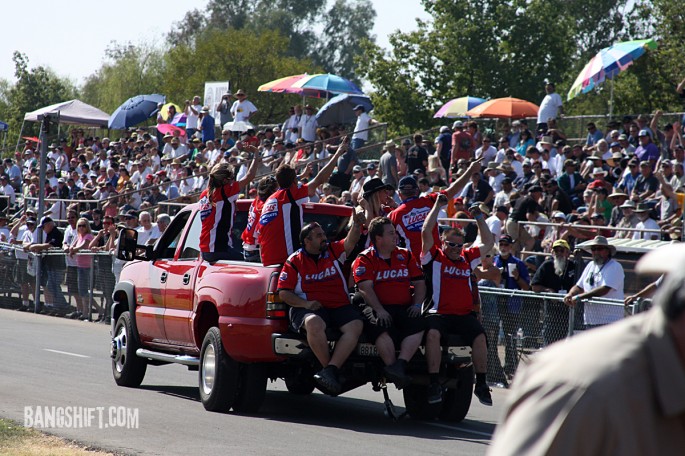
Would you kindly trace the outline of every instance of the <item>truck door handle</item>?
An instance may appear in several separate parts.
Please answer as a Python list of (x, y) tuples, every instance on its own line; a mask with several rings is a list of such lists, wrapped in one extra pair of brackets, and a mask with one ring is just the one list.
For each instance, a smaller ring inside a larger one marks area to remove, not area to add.
[(166, 272), (162, 272), (160, 277), (160, 281), (161, 283), (165, 283), (167, 279), (168, 275), (168, 273)]
[(191, 276), (190, 273), (185, 273), (183, 277), (183, 283), (184, 285), (188, 285), (190, 281)]

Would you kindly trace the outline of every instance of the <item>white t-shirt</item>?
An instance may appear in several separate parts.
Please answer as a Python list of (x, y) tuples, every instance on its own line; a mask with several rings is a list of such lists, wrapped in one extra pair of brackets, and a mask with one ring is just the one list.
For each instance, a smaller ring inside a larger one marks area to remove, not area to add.
[(136, 231), (138, 232), (138, 242), (137, 240), (138, 245), (146, 245), (149, 239), (158, 239), (161, 235), (159, 229), (156, 224), (152, 224), (151, 229), (145, 230), (143, 226), (136, 227)]
[[(605, 299), (613, 299), (623, 301), (624, 297), (624, 272), (622, 266), (615, 259), (611, 259), (602, 266), (597, 266), (593, 260), (586, 266), (581, 276), (576, 285), (581, 288), (586, 292), (602, 286), (607, 286), (612, 289), (605, 295), (600, 298)], [(624, 305), (598, 304), (585, 303), (584, 320), (585, 324), (590, 325), (599, 325), (613, 322), (622, 319), (624, 315)]]
[(196, 115), (190, 107), (189, 107), (187, 111), (186, 129), (198, 129), (198, 123), (199, 113), (203, 106), (199, 105), (192, 105), (192, 107), (197, 113)]
[(300, 137), (309, 142), (313, 142), (316, 140), (316, 136), (317, 122), (315, 116), (302, 115), (298, 127), (300, 130)]
[[(661, 230), (659, 226), (655, 220), (651, 218), (646, 219), (648, 220), (638, 222), (635, 228), (638, 229)], [(650, 240), (654, 235), (658, 240), (660, 236), (658, 233), (634, 231), (632, 237), (633, 240), (638, 240), (642, 239), (645, 240)]]
[(15, 192), (13, 188), (10, 184), (5, 185), (7, 186), (1, 187), (0, 188), (0, 194), (4, 195), (9, 197), (9, 203), (10, 205), (14, 205), (16, 200), (16, 196)]
[(246, 99), (242, 100), (244, 101), (236, 100), (231, 107), (231, 113), (234, 117), (234, 121), (248, 121), (249, 116), (253, 113), (258, 111), (253, 103)]
[(362, 112), (357, 118), (357, 119), (352, 139), (361, 139), (365, 141), (368, 140), (368, 130), (370, 123), (371, 118), (366, 112)]
[(537, 123), (547, 123), (549, 119), (556, 119), (558, 115), (559, 111), (562, 106), (562, 100), (559, 94), (555, 92), (551, 94), (547, 94), (542, 101), (539, 108), (538, 117)]
[[(64, 238), (63, 245), (68, 246), (73, 246), (74, 241), (77, 237), (77, 229), (70, 226), (72, 225), (68, 225), (64, 231)], [(69, 267), (77, 267), (77, 262), (75, 256), (65, 255), (66, 265)], [(52, 214), (52, 218), (56, 218), (56, 214)]]
[(486, 150), (483, 146), (475, 150), (475, 156), (477, 158), (484, 157), (482, 164), (486, 167), (489, 162), (494, 161), (497, 155), (497, 150), (494, 146), (490, 145)]
[[(494, 245), (498, 245), (502, 232), (503, 225), (501, 220), (496, 216), (498, 215), (493, 214), (485, 220), (485, 221), (493, 236), (494, 240)], [(478, 245), (479, 246), (483, 245), (481, 238), (479, 233), (473, 243), (474, 246)]]

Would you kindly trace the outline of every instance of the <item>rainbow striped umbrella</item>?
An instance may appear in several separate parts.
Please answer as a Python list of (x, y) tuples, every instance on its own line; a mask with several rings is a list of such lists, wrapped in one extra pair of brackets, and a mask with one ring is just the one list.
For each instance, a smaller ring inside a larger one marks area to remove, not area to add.
[(304, 74), (294, 75), (281, 78), (271, 81), (259, 86), (257, 90), (261, 92), (284, 93), (295, 94), (308, 97), (322, 98), (327, 96), (327, 92), (321, 90), (297, 87), (293, 86), (298, 82), (310, 76), (305, 73)]
[(447, 102), (435, 113), (434, 118), (451, 118), (466, 117), (466, 112), (485, 102), (487, 100), (477, 97), (467, 96), (453, 99)]
[(569, 91), (566, 100), (570, 100), (581, 93), (587, 93), (602, 83), (607, 79), (612, 79), (631, 65), (634, 61), (645, 53), (647, 49), (656, 49), (658, 43), (653, 39), (647, 39), (643, 40), (636, 40), (616, 43), (609, 47), (603, 49), (590, 60), (580, 73)]

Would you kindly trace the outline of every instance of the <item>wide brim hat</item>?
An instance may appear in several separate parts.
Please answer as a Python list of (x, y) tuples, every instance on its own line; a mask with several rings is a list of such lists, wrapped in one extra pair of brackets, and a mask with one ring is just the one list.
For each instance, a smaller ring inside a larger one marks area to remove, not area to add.
[(382, 179), (378, 178), (373, 178), (366, 182), (363, 186), (363, 198), (367, 199), (375, 193), (381, 190), (387, 190), (394, 191), (394, 187), (392, 185), (383, 183)]
[(651, 211), (651, 209), (647, 204), (643, 203), (638, 203), (634, 210), (634, 212), (638, 213), (642, 213)]
[(584, 251), (591, 252), (591, 247), (606, 247), (610, 249), (612, 256), (616, 254), (616, 247), (610, 244), (607, 239), (603, 236), (597, 236), (590, 241), (586, 242), (582, 247)]

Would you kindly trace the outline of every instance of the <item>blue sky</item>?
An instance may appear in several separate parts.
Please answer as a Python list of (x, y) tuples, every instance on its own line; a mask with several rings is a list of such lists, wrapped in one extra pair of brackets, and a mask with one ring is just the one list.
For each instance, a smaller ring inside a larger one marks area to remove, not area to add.
[[(3, 25), (3, 39), (0, 45), (0, 78), (14, 80), (14, 66), (11, 59), (14, 51), (19, 50), (28, 56), (31, 67), (41, 65), (50, 66), (58, 75), (68, 77), (77, 84), (101, 66), (105, 50), (112, 41), (139, 43), (144, 41), (161, 44), (172, 23), (181, 19), (187, 10), (206, 6), (207, 1), (165, 0), (158, 2), (139, 0), (118, 0), (114, 3), (89, 0), (70, 0), (66, 2), (57, 2), (53, 0), (34, 0), (25, 2), (13, 2)], [(371, 0), (378, 14), (373, 31), (380, 45), (387, 47), (389, 34), (398, 29), (409, 31), (416, 28), (415, 18), (430, 19), (418, 0)]]

